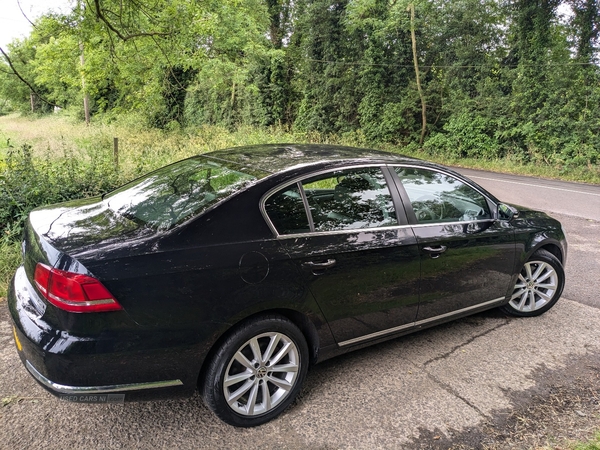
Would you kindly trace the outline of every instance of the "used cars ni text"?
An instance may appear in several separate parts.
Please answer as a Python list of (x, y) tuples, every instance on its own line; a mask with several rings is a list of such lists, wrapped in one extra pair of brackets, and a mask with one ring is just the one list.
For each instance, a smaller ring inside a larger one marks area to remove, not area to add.
[(28, 218), (23, 244), (24, 263), (16, 272), (9, 291), (8, 302), (19, 354), (28, 371), (42, 386), (57, 395), (122, 393), (130, 400), (192, 394), (198, 388), (211, 410), (227, 423), (242, 427), (259, 425), (279, 415), (296, 397), (311, 365), (348, 351), (498, 306), (508, 314), (527, 317), (542, 314), (553, 306), (562, 293), (567, 245), (561, 224), (543, 213), (504, 204), (475, 183), (449, 169), (420, 160), (372, 150), (336, 146), (276, 144), (226, 149), (186, 159), (152, 172), (104, 196), (37, 208)]

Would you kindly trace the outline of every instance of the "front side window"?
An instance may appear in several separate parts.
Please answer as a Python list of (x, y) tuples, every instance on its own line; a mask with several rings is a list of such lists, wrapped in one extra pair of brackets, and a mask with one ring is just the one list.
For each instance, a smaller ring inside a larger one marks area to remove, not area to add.
[(318, 232), (340, 230), (370, 228), (398, 225), (392, 198), (383, 174), (379, 168), (363, 168), (359, 169), (341, 170), (311, 178), (302, 183), (308, 202), (314, 225), (314, 229)]
[(488, 204), (484, 196), (474, 189), (450, 175), (426, 169), (416, 168), (396, 167), (395, 169), (408, 195), (418, 223), (458, 222), (490, 219), (491, 215)]

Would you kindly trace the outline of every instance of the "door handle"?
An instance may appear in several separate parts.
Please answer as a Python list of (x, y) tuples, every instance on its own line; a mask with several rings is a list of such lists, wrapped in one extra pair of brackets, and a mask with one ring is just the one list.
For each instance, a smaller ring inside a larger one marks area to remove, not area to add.
[(302, 267), (307, 268), (314, 269), (312, 270), (319, 269), (325, 269), (331, 267), (332, 267), (336, 264), (336, 260), (334, 259), (327, 259), (326, 261), (320, 262), (309, 261), (302, 264)]
[(423, 249), (422, 250), (428, 253), (429, 253), (431, 258), (437, 258), (448, 249), (447, 248), (446, 246), (441, 245), (438, 247), (423, 247)]

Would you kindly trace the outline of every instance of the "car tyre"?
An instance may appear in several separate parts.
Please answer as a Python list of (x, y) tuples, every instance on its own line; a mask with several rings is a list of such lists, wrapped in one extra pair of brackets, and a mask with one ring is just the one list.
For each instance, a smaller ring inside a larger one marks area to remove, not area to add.
[(237, 328), (224, 340), (211, 360), (207, 369), (202, 386), (202, 392), (205, 403), (217, 416), (227, 423), (239, 427), (252, 427), (265, 423), (281, 414), (293, 401), (301, 388), (307, 373), (309, 357), (307, 344), (303, 334), (292, 322), (279, 315), (270, 315), (251, 319)]
[(533, 254), (527, 262), (523, 265), (516, 282), (509, 302), (501, 308), (505, 313), (515, 316), (528, 317), (541, 315), (553, 307), (560, 297), (564, 288), (565, 276), (562, 264), (556, 256), (546, 250), (540, 249)]

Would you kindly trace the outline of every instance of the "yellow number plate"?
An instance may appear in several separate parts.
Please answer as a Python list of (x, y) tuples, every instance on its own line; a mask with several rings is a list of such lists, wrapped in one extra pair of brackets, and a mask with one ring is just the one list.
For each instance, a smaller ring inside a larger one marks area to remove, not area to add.
[(19, 340), (16, 330), (16, 329), (13, 325), (13, 332), (16, 345), (18, 350), (21, 351), (22, 351), (22, 346)]

